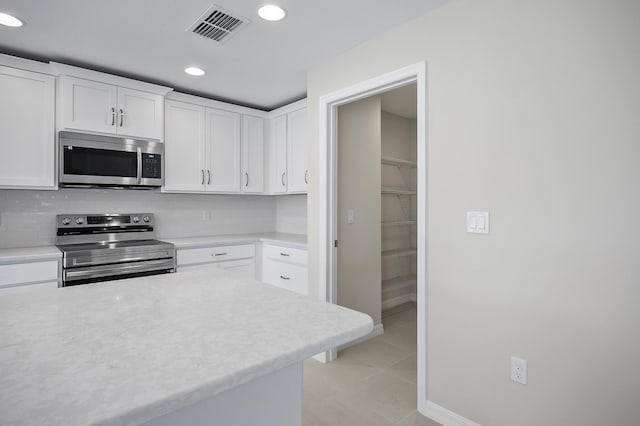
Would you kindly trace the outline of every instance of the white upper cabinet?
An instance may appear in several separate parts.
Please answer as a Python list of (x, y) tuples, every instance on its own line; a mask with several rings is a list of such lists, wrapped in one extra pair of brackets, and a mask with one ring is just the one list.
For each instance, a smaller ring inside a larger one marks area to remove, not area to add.
[(205, 183), (205, 107), (171, 100), (167, 100), (165, 106), (166, 110), (165, 127), (165, 170), (164, 191), (191, 191), (195, 192), (204, 191)]
[(0, 129), (0, 188), (16, 188), (55, 189), (55, 76), (0, 66), (0, 117), (2, 117)]
[(206, 178), (207, 190), (213, 192), (240, 192), (240, 114), (221, 110), (206, 108), (206, 125), (205, 138), (207, 142), (205, 150), (207, 159)]
[(268, 192), (273, 194), (288, 193), (306, 193), (309, 180), (307, 149), (308, 144), (307, 125), (307, 111), (303, 100), (272, 112), (270, 120), (270, 138), (268, 146), (268, 169), (267, 174)]
[[(166, 100), (165, 135), (165, 183), (163, 189), (166, 192), (229, 193), (241, 193), (241, 117), (239, 113), (206, 107), (201, 105), (175, 100)], [(253, 128), (251, 135), (257, 131)]]
[(307, 127), (307, 108), (294, 111), (288, 114), (287, 133), (288, 133), (287, 142), (287, 156), (288, 192), (306, 192), (308, 184), (307, 148), (308, 144)]
[(63, 75), (60, 78), (60, 112), (61, 116), (60, 129), (126, 136), (146, 139), (163, 140), (163, 120), (164, 96), (149, 92)]
[(242, 121), (241, 166), (241, 191), (245, 193), (260, 193), (264, 192), (264, 119), (246, 115), (242, 117)]
[(287, 116), (283, 115), (274, 118), (271, 122), (270, 159), (270, 184), (271, 192), (276, 193), (287, 193)]
[(163, 96), (142, 91), (119, 87), (117, 90), (118, 122), (117, 133), (122, 135), (159, 140), (163, 140), (163, 110), (164, 100)]
[(117, 91), (115, 86), (92, 81), (63, 76), (60, 79), (60, 90), (62, 105), (62, 117), (65, 128), (70, 130), (91, 131), (103, 133), (116, 133), (116, 103)]

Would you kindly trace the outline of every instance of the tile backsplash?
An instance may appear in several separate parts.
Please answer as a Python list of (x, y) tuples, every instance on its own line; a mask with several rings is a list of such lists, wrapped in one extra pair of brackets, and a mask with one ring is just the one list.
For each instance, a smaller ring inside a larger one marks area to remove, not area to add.
[(276, 208), (275, 219), (277, 232), (300, 234), (307, 234), (307, 195), (303, 194), (295, 195), (281, 195), (276, 197)]
[[(126, 190), (62, 188), (57, 191), (0, 190), (0, 248), (52, 245), (55, 239), (55, 215), (67, 213), (119, 213), (150, 212), (156, 215), (157, 238), (184, 237), (238, 233), (276, 232), (276, 197), (268, 196), (176, 194), (164, 194), (156, 190)], [(282, 228), (291, 230), (300, 228), (301, 219), (293, 217), (300, 212), (300, 202), (281, 201), (283, 212), (290, 216), (289, 225), (282, 224)], [(306, 225), (306, 196), (304, 210)], [(305, 228), (301, 233), (307, 233)]]

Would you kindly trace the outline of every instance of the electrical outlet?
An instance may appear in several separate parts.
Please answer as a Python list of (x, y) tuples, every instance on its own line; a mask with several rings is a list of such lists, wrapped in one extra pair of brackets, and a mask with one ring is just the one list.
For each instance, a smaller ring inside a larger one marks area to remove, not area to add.
[(511, 356), (511, 380), (525, 385), (527, 384), (527, 360)]

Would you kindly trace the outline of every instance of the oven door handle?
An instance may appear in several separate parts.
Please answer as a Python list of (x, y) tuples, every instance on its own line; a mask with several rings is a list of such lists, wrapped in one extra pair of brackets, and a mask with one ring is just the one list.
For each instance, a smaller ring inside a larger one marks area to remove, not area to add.
[(137, 254), (133, 253), (125, 255), (120, 254), (96, 256), (71, 256), (67, 258), (63, 258), (63, 266), (68, 268), (83, 267), (96, 267), (107, 264), (128, 263), (132, 262), (149, 261), (173, 257), (173, 250), (162, 250), (158, 251), (151, 251)]
[(63, 281), (70, 281), (94, 278), (105, 277), (158, 270), (175, 269), (175, 259), (160, 259), (151, 261), (129, 263), (114, 265), (105, 265), (82, 268), (67, 269), (63, 270)]
[(136, 147), (137, 157), (137, 183), (141, 185), (142, 175), (143, 164), (142, 159), (142, 151), (140, 147)]

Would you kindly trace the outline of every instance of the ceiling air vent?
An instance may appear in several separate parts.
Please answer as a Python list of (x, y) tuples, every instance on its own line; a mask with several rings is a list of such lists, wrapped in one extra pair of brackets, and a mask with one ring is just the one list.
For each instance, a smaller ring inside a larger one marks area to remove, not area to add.
[(235, 34), (250, 21), (246, 18), (233, 14), (214, 4), (191, 26), (187, 30), (206, 38), (219, 42), (228, 40), (230, 36)]

